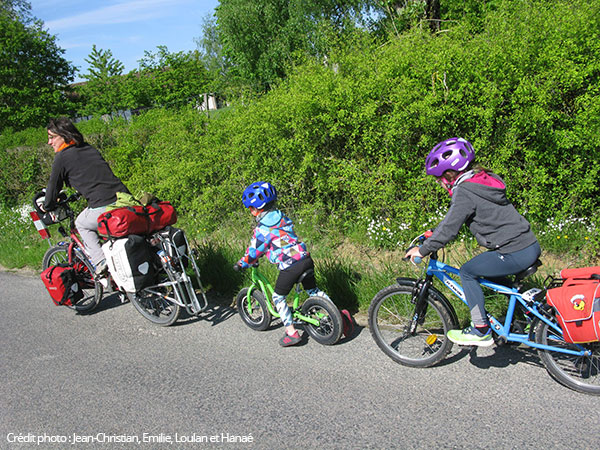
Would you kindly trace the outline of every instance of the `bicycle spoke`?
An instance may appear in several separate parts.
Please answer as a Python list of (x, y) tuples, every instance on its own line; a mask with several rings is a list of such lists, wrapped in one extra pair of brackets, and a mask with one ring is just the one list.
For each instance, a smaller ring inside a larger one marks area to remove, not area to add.
[(380, 348), (389, 356), (396, 361), (409, 366), (424, 367), (434, 364), (445, 356), (451, 347), (451, 342), (444, 336), (451, 323), (450, 314), (443, 305), (430, 296), (427, 301), (427, 307), (421, 312), (419, 317), (415, 318), (416, 313), (412, 293), (412, 286), (404, 286), (394, 285), (380, 291), (373, 300), (369, 309), (369, 325), (372, 336)]

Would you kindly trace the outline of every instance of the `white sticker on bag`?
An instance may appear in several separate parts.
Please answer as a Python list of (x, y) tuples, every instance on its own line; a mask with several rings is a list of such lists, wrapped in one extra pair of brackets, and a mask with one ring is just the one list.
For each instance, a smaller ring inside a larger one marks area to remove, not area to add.
[(149, 263), (147, 262), (145, 262), (138, 266), (138, 270), (141, 274), (145, 275), (148, 273), (149, 269)]

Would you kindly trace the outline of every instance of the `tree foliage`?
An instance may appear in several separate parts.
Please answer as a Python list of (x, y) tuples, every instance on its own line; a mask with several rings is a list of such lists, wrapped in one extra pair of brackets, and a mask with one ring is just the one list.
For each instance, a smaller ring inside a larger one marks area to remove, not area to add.
[(160, 45), (155, 52), (146, 51), (144, 57), (140, 62), (140, 70), (135, 70), (126, 75), (98, 76), (91, 79), (85, 84), (76, 88), (81, 96), (79, 114), (84, 116), (98, 114), (108, 114), (121, 110), (136, 109), (159, 106), (180, 106), (190, 102), (195, 103), (200, 100), (200, 95), (204, 93), (209, 82), (209, 76), (197, 51), (170, 53), (166, 47)]
[(30, 24), (35, 20), (31, 13), (31, 5), (28, 1), (24, 0), (0, 0), (0, 10), (8, 15), (8, 16), (25, 24)]
[(56, 38), (45, 31), (41, 21), (33, 19), (29, 14), (30, 7), (27, 2), (11, 1), (2, 4), (0, 11), (0, 130), (10, 127), (18, 130), (44, 122), (48, 116), (62, 113), (68, 110), (68, 102), (65, 96), (68, 84), (72, 81), (75, 69), (70, 63), (63, 58), (64, 50), (57, 45)]
[(81, 76), (89, 81), (98, 80), (105, 80), (110, 77), (121, 75), (124, 69), (124, 63), (113, 57), (111, 49), (107, 50), (97, 49), (94, 43), (91, 54), (84, 60), (90, 65), (87, 74)]
[(222, 42), (220, 40), (215, 16), (208, 16), (203, 19), (202, 28), (202, 33), (201, 37), (195, 40), (201, 55), (202, 60), (206, 69), (211, 75), (213, 79), (224, 79), (231, 66), (231, 62), (224, 53)]
[(332, 30), (339, 34), (353, 28), (367, 2), (359, 0), (313, 0), (309, 2), (298, 0), (258, 0), (251, 2), (243, 0), (221, 0), (216, 12), (219, 37), (226, 55), (234, 62), (233, 74), (248, 82), (260, 91), (266, 89), (285, 77), (289, 70), (306, 55), (322, 57), (329, 52), (327, 32)]

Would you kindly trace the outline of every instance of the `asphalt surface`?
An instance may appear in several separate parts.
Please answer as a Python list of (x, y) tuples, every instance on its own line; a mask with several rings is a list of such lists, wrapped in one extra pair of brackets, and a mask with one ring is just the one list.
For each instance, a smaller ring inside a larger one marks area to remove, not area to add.
[(0, 449), (41, 448), (275, 448), (599, 448), (598, 416), (600, 398), (577, 393), (558, 384), (548, 375), (534, 352), (505, 346), (461, 352), (457, 347), (438, 367), (414, 370), (394, 363), (378, 349), (366, 328), (330, 348), (308, 339), (299, 347), (280, 348), (277, 343), (283, 332), (278, 322), (265, 332), (252, 331), (242, 323), (235, 310), (211, 298), (211, 309), (199, 319), (186, 321), (165, 329), (147, 322), (130, 304), (120, 304), (115, 296), (106, 298), (94, 315), (78, 315), (69, 309), (55, 306), (38, 278), (0, 271)]

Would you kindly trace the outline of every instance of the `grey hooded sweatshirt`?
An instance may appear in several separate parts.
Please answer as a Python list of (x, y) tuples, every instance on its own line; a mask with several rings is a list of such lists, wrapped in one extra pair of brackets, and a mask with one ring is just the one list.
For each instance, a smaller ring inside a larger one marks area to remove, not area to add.
[(426, 240), (419, 250), (421, 254), (425, 256), (440, 249), (457, 236), (463, 224), (467, 225), (479, 244), (490, 250), (496, 250), (503, 254), (515, 252), (534, 244), (537, 240), (530, 228), (530, 224), (514, 207), (506, 197), (506, 187), (502, 179), (496, 174), (484, 171), (476, 173), (469, 171), (460, 176), (456, 181), (453, 188), (451, 205), (445, 217), (434, 230), (432, 236)]

